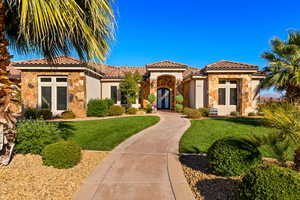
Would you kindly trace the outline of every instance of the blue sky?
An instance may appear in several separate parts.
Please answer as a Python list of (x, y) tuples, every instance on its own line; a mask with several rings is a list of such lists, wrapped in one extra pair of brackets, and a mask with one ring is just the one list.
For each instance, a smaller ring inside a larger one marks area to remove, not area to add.
[[(262, 68), (266, 64), (264, 60), (260, 58), (261, 53), (269, 49), (269, 42), (272, 37), (277, 36), (285, 40), (287, 35), (287, 31), (293, 29), (300, 29), (300, 15), (299, 13), (300, 1), (292, 0), (285, 1), (277, 0), (228, 0), (210, 1), (188, 0), (184, 1), (174, 0), (116, 0), (117, 12), (117, 36), (112, 45), (111, 52), (105, 63), (113, 65), (119, 65), (142, 66), (146, 64), (162, 60), (171, 60), (187, 64), (196, 67), (203, 67), (207, 64), (220, 60), (229, 60), (243, 62), (260, 65)], [(24, 56), (18, 55), (12, 52), (14, 56), (13, 60), (19, 60), (39, 57), (31, 55)]]

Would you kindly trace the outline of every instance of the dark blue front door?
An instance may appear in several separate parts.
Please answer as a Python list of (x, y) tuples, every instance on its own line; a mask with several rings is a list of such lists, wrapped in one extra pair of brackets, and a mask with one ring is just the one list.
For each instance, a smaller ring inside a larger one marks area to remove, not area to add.
[(166, 88), (161, 88), (157, 90), (157, 108), (160, 109), (170, 109), (170, 90)]

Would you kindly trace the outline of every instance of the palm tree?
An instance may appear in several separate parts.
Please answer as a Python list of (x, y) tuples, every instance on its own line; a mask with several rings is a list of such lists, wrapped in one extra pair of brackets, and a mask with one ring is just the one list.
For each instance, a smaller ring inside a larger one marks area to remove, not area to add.
[(289, 33), (287, 41), (283, 41), (278, 38), (271, 39), (272, 50), (262, 54), (262, 57), (268, 61), (268, 65), (265, 69), (267, 74), (262, 84), (262, 88), (268, 88), (275, 87), (277, 90), (286, 92), (286, 98), (296, 103), (300, 103), (300, 31), (293, 31)]
[(9, 39), (12, 46), (20, 53), (26, 53), (30, 52), (39, 53), (48, 58), (49, 62), (55, 62), (54, 57), (61, 54), (68, 55), (72, 49), (75, 49), (82, 60), (89, 60), (98, 58), (104, 60), (109, 50), (109, 43), (114, 37), (115, 20), (114, 16), (112, 0), (14, 0), (2, 0), (0, 3), (0, 96), (0, 129), (0, 133), (4, 133), (0, 139), (0, 164), (7, 164), (14, 145), (16, 134), (16, 119), (11, 107), (15, 100), (13, 92), (13, 84), (9, 79), (9, 74), (7, 68), (10, 62), (11, 57), (7, 49)]
[[(265, 105), (262, 109), (266, 121), (270, 126), (275, 128), (279, 130), (278, 136), (277, 138), (281, 141), (288, 139), (292, 141), (299, 146), (300, 142), (300, 109), (293, 104), (289, 103), (279, 103), (277, 104), (273, 104)], [(295, 164), (295, 168), (300, 171), (300, 145), (295, 151), (295, 156), (294, 160)]]

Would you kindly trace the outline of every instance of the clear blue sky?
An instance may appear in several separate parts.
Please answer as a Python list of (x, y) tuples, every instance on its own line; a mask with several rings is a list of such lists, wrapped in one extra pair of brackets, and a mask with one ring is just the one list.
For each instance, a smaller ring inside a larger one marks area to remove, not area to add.
[[(110, 54), (107, 59), (106, 63), (113, 65), (125, 65), (142, 66), (149, 63), (161, 60), (171, 60), (181, 62), (196, 67), (202, 67), (210, 63), (220, 60), (230, 60), (243, 62), (265, 66), (264, 60), (260, 58), (262, 52), (269, 49), (269, 42), (272, 37), (276, 36), (285, 39), (287, 35), (287, 31), (291, 29), (300, 29), (300, 1), (292, 0), (278, 1), (280, 0), (227, 0), (211, 1), (189, 0), (184, 1), (174, 0), (116, 0), (117, 12), (117, 23), (118, 23), (116, 40), (112, 45), (112, 49)], [(13, 60), (27, 59), (37, 57), (32, 55), (24, 56), (18, 55), (13, 52), (14, 56)]]

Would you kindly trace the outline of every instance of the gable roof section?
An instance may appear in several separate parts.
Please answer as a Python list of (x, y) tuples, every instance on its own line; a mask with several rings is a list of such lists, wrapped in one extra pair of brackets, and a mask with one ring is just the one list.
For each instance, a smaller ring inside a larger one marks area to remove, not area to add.
[(162, 61), (154, 63), (150, 64), (148, 64), (147, 63), (146, 68), (185, 68), (189, 67), (185, 64), (169, 61)]
[(80, 69), (85, 68), (102, 76), (104, 75), (102, 72), (95, 67), (89, 63), (84, 62), (78, 59), (73, 58), (68, 56), (59, 56), (53, 59), (53, 61), (49, 61), (45, 58), (41, 59), (33, 59), (21, 61), (12, 62), (9, 67), (10, 68), (19, 69), (24, 68), (37, 69), (41, 69), (45, 67), (64, 67), (64, 70), (74, 67)]
[(205, 71), (211, 71), (209, 70), (220, 71), (225, 71), (230, 70), (228, 71), (237, 70), (258, 70), (259, 67), (256, 65), (248, 64), (239, 62), (235, 62), (231, 61), (222, 60), (208, 65), (205, 67)]

